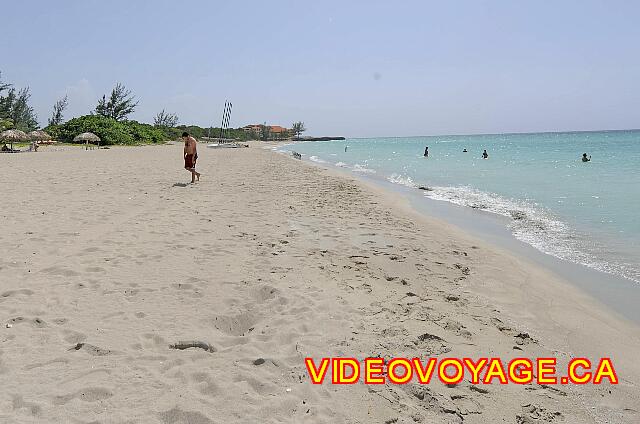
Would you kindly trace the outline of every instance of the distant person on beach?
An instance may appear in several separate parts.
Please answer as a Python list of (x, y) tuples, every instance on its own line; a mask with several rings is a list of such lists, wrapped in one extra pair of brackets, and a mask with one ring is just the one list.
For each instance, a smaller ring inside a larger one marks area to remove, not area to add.
[(589, 162), (591, 160), (591, 156), (587, 157), (587, 153), (583, 153), (582, 158), (581, 157), (582, 162)]
[(196, 183), (196, 177), (199, 182), (200, 174), (195, 170), (197, 158), (197, 143), (196, 139), (190, 136), (188, 132), (182, 132), (182, 138), (184, 142), (184, 168), (192, 173), (192, 178), (191, 182)]
[(425, 146), (424, 157), (427, 157), (428, 159), (429, 154), (428, 149), (428, 145), (426, 148)]
[(482, 155), (483, 159), (488, 159), (488, 154), (486, 150), (486, 149), (484, 150)]

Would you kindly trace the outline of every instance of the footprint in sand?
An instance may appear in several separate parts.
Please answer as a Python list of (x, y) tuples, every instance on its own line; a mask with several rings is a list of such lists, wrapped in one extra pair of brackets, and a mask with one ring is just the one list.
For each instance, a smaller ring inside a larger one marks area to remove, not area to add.
[(437, 413), (439, 416), (437, 421), (433, 419), (433, 422), (463, 422), (460, 420), (453, 421), (448, 419), (443, 420), (444, 416), (454, 418), (460, 417), (460, 411), (457, 405), (448, 397), (434, 391), (427, 387), (420, 385), (413, 385), (409, 386), (404, 386), (403, 389), (420, 401), (419, 405), (426, 410)]
[(89, 267), (85, 268), (85, 271), (88, 272), (96, 273), (101, 272), (105, 272), (105, 269), (101, 267), (97, 267), (93, 266), (95, 267)]
[(54, 267), (49, 267), (42, 270), (41, 272), (43, 272), (50, 275), (56, 275), (60, 276), (69, 277), (77, 276), (80, 274), (77, 272), (67, 268), (52, 266)]
[(446, 301), (454, 304), (457, 306), (465, 306), (469, 303), (468, 302), (467, 300), (462, 298), (458, 295), (452, 294), (445, 294), (444, 297)]
[(31, 290), (27, 289), (20, 289), (16, 290), (12, 290), (6, 291), (1, 294), (0, 295), (0, 301), (2, 301), (8, 298), (21, 295), (24, 296), (30, 296), (34, 294), (35, 293)]
[(40, 318), (38, 317), (31, 319), (30, 319), (20, 316), (12, 318), (8, 321), (8, 324), (13, 325), (22, 323), (26, 322), (30, 322), (33, 326), (39, 328), (43, 328), (47, 326), (46, 322)]
[(114, 352), (108, 349), (104, 349), (87, 343), (78, 343), (67, 350), (72, 351), (82, 351), (87, 353), (92, 356), (105, 356), (114, 353)]
[(258, 302), (264, 302), (275, 298), (279, 293), (278, 289), (268, 285), (264, 285), (252, 290), (252, 297)]
[(83, 342), (86, 338), (87, 336), (84, 334), (76, 331), (64, 329), (63, 332), (64, 336), (64, 340), (69, 343), (73, 343), (75, 344)]
[(253, 330), (254, 325), (257, 323), (258, 319), (253, 313), (245, 312), (240, 314), (224, 316), (215, 316), (213, 319), (213, 326), (220, 331), (226, 334), (236, 336), (243, 336)]
[(197, 383), (198, 391), (203, 394), (212, 397), (216, 397), (219, 393), (219, 387), (215, 383), (213, 377), (208, 374), (204, 372), (192, 373), (191, 380)]
[(446, 330), (451, 331), (462, 337), (469, 339), (472, 337), (472, 334), (466, 329), (464, 325), (463, 325), (457, 321), (445, 318), (436, 323), (441, 327)]
[(413, 344), (427, 355), (438, 355), (446, 353), (451, 351), (450, 347), (445, 340), (438, 336), (428, 333), (423, 333), (417, 337), (417, 339), (413, 341)]
[(458, 394), (452, 394), (451, 397), (452, 400), (459, 410), (461, 415), (466, 416), (470, 414), (482, 414), (482, 408), (480, 404), (474, 399), (470, 397), (464, 395)]
[(520, 349), (519, 346), (524, 346), (530, 344), (536, 344), (539, 342), (534, 339), (526, 332), (522, 331), (518, 332), (502, 322), (500, 319), (493, 317), (490, 322), (502, 333), (506, 335), (514, 337), (516, 346), (515, 348)]
[(63, 405), (75, 398), (87, 402), (95, 402), (105, 400), (113, 396), (113, 393), (109, 390), (105, 388), (101, 387), (89, 387), (80, 390), (74, 393), (69, 394), (60, 396), (54, 396), (53, 401), (54, 405)]
[(36, 403), (32, 402), (25, 402), (22, 395), (12, 395), (12, 407), (14, 411), (16, 411), (24, 409), (28, 411), (32, 416), (39, 416), (42, 410), (41, 406)]
[(172, 409), (158, 414), (160, 418), (164, 424), (180, 424), (184, 423), (195, 424), (213, 424), (214, 422), (201, 413), (196, 411), (187, 411), (183, 410), (176, 406)]
[(559, 412), (551, 412), (546, 409), (545, 408), (530, 404), (522, 405), (522, 413), (517, 415), (516, 416), (516, 424), (531, 424), (544, 422), (545, 423), (551, 423), (557, 421), (564, 421), (563, 415)]
[(458, 263), (454, 264), (454, 266), (455, 268), (460, 270), (462, 274), (466, 276), (470, 275), (471, 272), (469, 267), (463, 265)]

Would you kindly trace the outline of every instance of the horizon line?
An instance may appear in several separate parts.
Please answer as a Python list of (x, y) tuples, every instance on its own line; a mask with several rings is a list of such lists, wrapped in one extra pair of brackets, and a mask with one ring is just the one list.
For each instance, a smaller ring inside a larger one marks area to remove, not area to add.
[(364, 136), (350, 137), (344, 137), (350, 139), (386, 138), (407, 138), (430, 137), (450, 137), (492, 135), (516, 135), (539, 134), (551, 134), (574, 133), (586, 133), (609, 132), (640, 131), (640, 128), (629, 128), (627, 129), (608, 129), (586, 130), (556, 130), (534, 131), (523, 131), (505, 132), (501, 133), (499, 132), (495, 133), (491, 132), (483, 133), (470, 133), (448, 134), (413, 135), (403, 136), (378, 136), (368, 137)]

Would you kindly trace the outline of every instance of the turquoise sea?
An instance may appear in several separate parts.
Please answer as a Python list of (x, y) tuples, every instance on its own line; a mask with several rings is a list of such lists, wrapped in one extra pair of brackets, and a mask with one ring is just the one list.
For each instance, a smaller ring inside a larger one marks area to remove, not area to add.
[[(428, 187), (421, 192), (428, 198), (486, 211), (506, 217), (509, 229), (516, 238), (547, 254), (640, 283), (640, 130), (623, 131), (573, 132), (517, 134), (369, 138), (348, 139), (344, 141), (305, 142), (287, 146), (280, 150), (294, 150), (302, 154), (304, 159), (341, 168), (356, 173), (410, 187)], [(593, 159), (585, 164), (579, 159), (585, 152)], [(423, 157), (425, 146), (429, 146), (429, 158)], [(485, 160), (481, 155), (485, 148), (490, 157)]]

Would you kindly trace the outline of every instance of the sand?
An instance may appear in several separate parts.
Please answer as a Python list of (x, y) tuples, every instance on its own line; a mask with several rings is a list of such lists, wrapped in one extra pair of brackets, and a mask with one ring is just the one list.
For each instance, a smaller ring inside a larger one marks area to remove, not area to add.
[[(75, 149), (0, 156), (1, 199), (0, 259), (0, 423), (443, 423), (640, 422), (640, 368), (635, 360), (640, 352), (639, 329), (553, 274), (474, 238), (443, 222), (415, 213), (402, 198), (330, 170), (325, 170), (253, 145), (246, 149), (214, 150), (199, 146), (201, 182), (191, 185), (181, 162), (181, 145), (85, 151)], [(467, 380), (450, 388), (437, 381), (429, 385), (311, 385), (303, 357), (348, 356), (360, 359), (380, 355), (386, 357), (468, 356), (473, 357), (557, 356), (561, 362), (572, 356), (611, 357), (620, 378), (620, 385), (553, 386), (497, 384), (474, 387)], [(200, 342), (198, 346), (175, 350), (183, 342)]]

